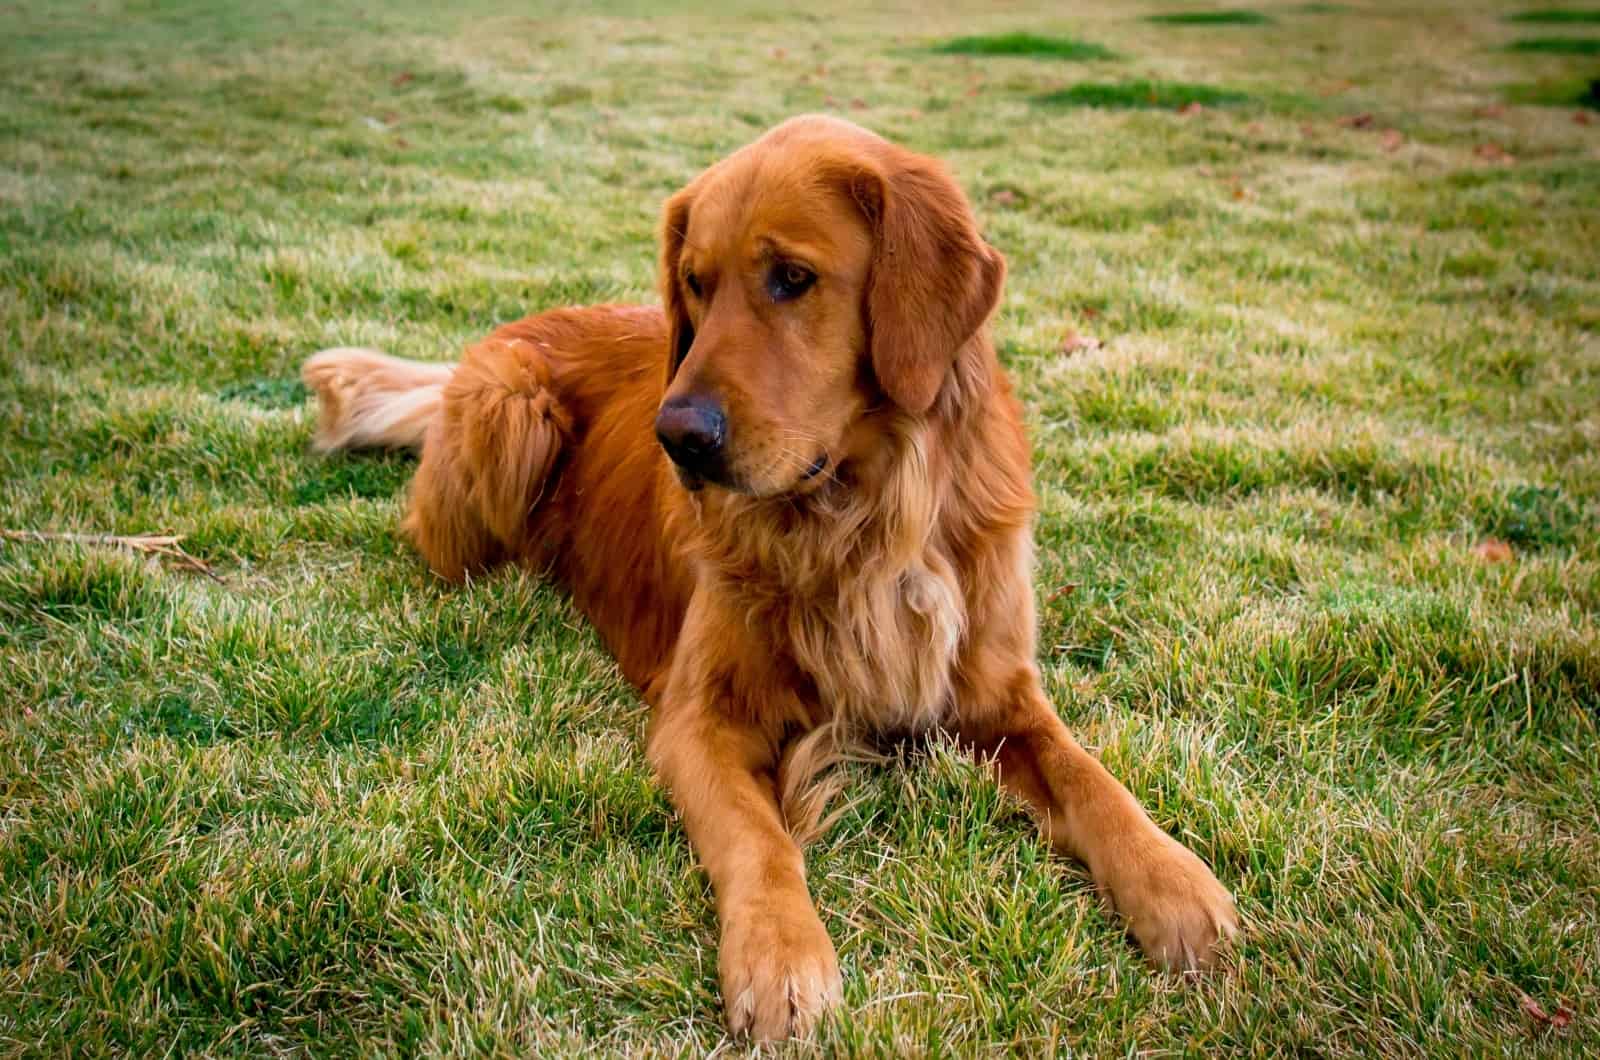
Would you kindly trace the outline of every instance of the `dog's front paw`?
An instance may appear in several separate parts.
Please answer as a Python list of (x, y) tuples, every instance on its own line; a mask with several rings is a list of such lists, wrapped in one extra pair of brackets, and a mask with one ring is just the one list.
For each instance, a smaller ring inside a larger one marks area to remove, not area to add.
[(1223, 948), (1239, 933), (1239, 922), (1233, 898), (1199, 857), (1163, 833), (1158, 833), (1108, 881), (1113, 903), (1126, 920), (1130, 932), (1153, 961), (1168, 970), (1189, 971), (1209, 968)]
[(735, 914), (724, 924), (719, 959), (721, 984), (729, 1029), (736, 1034), (747, 1034), (756, 1040), (772, 1040), (805, 1035), (826, 1010), (838, 1004), (842, 996), (842, 983), (833, 944), (809, 902), (799, 902), (785, 908), (766, 904)]

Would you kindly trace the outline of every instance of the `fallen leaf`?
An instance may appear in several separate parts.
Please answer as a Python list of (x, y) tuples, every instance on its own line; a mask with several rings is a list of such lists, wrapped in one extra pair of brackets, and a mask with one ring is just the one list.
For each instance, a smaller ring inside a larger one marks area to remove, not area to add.
[(1573, 113), (1572, 121), (1576, 124), (1588, 126), (1594, 123), (1594, 115), (1588, 111), (1581, 110)]
[(1083, 352), (1091, 352), (1100, 348), (1103, 344), (1099, 339), (1081, 334), (1074, 330), (1068, 329), (1061, 345), (1061, 353), (1069, 356)]
[(1060, 599), (1071, 596), (1079, 587), (1079, 583), (1073, 583), (1069, 582), (1063, 584), (1054, 590), (1047, 599), (1046, 603), (1053, 603)]
[(1474, 112), (1475, 116), (1481, 118), (1502, 118), (1506, 113), (1506, 109), (1503, 105), (1493, 104), (1477, 108)]
[(409, 141), (402, 137), (397, 137), (393, 140), (396, 147), (403, 148), (407, 148), (410, 146)]
[(1472, 548), (1472, 553), (1485, 563), (1498, 563), (1509, 562), (1515, 558), (1514, 551), (1508, 543), (1497, 539), (1486, 539)]
[(1199, 114), (1203, 112), (1205, 108), (1199, 101), (1192, 101), (1179, 108), (1178, 114), (1186, 116), (1190, 116)]
[(1374, 117), (1369, 111), (1353, 115), (1346, 115), (1336, 119), (1335, 124), (1344, 128), (1363, 129), (1374, 125)]
[(1236, 200), (1243, 200), (1247, 198), (1249, 194), (1247, 190), (1242, 184), (1235, 182), (1232, 186), (1232, 197)]
[(399, 73), (393, 80), (392, 84), (396, 87), (402, 86), (412, 81), (415, 77), (410, 71)]
[(1474, 155), (1481, 160), (1495, 164), (1511, 164), (1515, 162), (1515, 157), (1497, 144), (1487, 141), (1476, 146), (1474, 150)]
[(787, 55), (786, 49), (781, 47), (774, 47), (770, 53), (771, 57), (779, 61), (786, 59)]
[(862, 110), (867, 109), (868, 105), (866, 101), (858, 96), (850, 100), (850, 108), (857, 110)]
[(1258, 121), (1251, 121), (1246, 127), (1246, 132), (1252, 135), (1258, 136), (1264, 134), (1264, 124)]
[(1101, 315), (1101, 311), (1095, 307), (1089, 306), (1084, 306), (1079, 308), (1079, 313), (1086, 319), (1091, 320), (1098, 319)]
[(1565, 1004), (1558, 1002), (1554, 1014), (1548, 1013), (1538, 1001), (1523, 992), (1520, 996), (1520, 1006), (1523, 1012), (1536, 1022), (1560, 1030), (1567, 1028), (1573, 1022), (1574, 1014)]
[(1380, 143), (1385, 152), (1393, 153), (1405, 144), (1405, 136), (1397, 130), (1392, 128), (1382, 131)]

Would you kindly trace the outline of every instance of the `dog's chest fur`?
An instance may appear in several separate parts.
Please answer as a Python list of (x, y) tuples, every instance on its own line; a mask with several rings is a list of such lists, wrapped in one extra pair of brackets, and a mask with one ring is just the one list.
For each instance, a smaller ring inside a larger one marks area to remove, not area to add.
[(837, 595), (789, 605), (782, 631), (796, 663), (815, 683), (822, 707), (835, 720), (862, 731), (922, 731), (940, 722), (950, 704), (953, 672), (966, 621), (965, 605), (954, 570), (940, 556), (934, 554), (902, 571), (864, 571), (840, 583)]

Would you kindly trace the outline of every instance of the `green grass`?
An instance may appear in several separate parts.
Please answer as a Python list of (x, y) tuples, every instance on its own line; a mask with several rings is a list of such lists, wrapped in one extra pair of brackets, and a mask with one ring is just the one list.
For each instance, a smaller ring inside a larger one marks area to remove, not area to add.
[(1136, 80), (1114, 83), (1083, 82), (1037, 97), (1037, 101), (1048, 105), (1124, 109), (1177, 109), (1196, 103), (1206, 106), (1226, 106), (1247, 102), (1249, 97), (1242, 93), (1205, 85)]
[(1117, 57), (1110, 50), (1098, 44), (1072, 38), (1043, 36), (1027, 32), (1011, 32), (1002, 34), (957, 37), (934, 46), (931, 50), (937, 53), (985, 56), (1024, 56), (1076, 61), (1111, 59)]
[(1515, 52), (1545, 54), (1587, 56), (1600, 55), (1600, 38), (1537, 37), (1520, 39), (1510, 44), (1509, 49)]
[(1177, 12), (1154, 14), (1145, 17), (1145, 21), (1158, 24), (1171, 25), (1265, 25), (1274, 22), (1269, 16), (1256, 11), (1245, 9), (1232, 9), (1232, 10)]
[(1550, 106), (1586, 108), (1600, 111), (1600, 79), (1562, 79), (1513, 84), (1507, 87), (1506, 96), (1510, 102)]
[[(1371, 4), (1265, 36), (1173, 33), (1091, 4), (873, 14), (866, 6), (681, 8), (377, 4), (12, 5), (0, 57), (0, 527), (60, 533), (180, 533), (221, 584), (167, 561), (91, 547), (0, 541), (0, 1054), (705, 1054), (721, 1043), (711, 899), (640, 751), (645, 712), (574, 609), (531, 575), (505, 571), (458, 592), (431, 580), (396, 532), (409, 459), (315, 456), (297, 363), (323, 345), (371, 344), (413, 357), (447, 357), (500, 320), (568, 302), (653, 299), (658, 204), (706, 164), (793, 112), (833, 108), (949, 163), (1011, 267), (995, 334), (1024, 404), (1036, 454), (1041, 667), (1062, 716), (1238, 894), (1248, 933), (1230, 969), (1189, 985), (1148, 970), (1078, 867), (1048, 854), (1024, 815), (945, 744), (909, 749), (897, 769), (852, 768), (853, 807), (809, 856), (810, 880), (845, 967), (847, 1012), (820, 1035), (823, 1054), (1593, 1055), (1600, 1047), (1600, 457), (1600, 220), (1594, 132), (1553, 107), (1481, 115), (1530, 60), (1502, 49), (1504, 6), (1483, 0), (1388, 13)], [(1188, 117), (1124, 106), (1042, 107), (1034, 99), (1073, 87), (1057, 64), (932, 60), (915, 42), (1009, 33), (1017, 24), (1092, 37), (1122, 56), (1104, 82), (1221, 86), (1260, 102)], [(1360, 110), (1406, 133), (1399, 151), (1332, 118)], [(1563, 1031), (1533, 1020), (1522, 997), (1575, 1014)], [(1067, 328), (1105, 341), (1099, 350), (1062, 355)], [(1508, 543), (1512, 559), (1487, 563), (1474, 550), (1489, 539)], [(1517, 160), (1496, 166), (1474, 154), (1489, 139)]]
[(1600, 24), (1600, 9), (1533, 9), (1506, 16), (1506, 21), (1521, 23), (1554, 24)]

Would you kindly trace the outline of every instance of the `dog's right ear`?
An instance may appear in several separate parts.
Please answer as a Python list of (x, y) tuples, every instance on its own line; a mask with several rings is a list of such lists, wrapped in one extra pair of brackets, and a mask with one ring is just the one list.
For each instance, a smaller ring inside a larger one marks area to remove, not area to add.
[(669, 333), (669, 353), (665, 384), (669, 386), (673, 377), (686, 357), (694, 341), (694, 329), (682, 295), (681, 258), (689, 220), (689, 214), (692, 197), (691, 188), (684, 188), (667, 200), (663, 211), (660, 234), (660, 271), (659, 280)]

